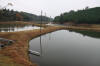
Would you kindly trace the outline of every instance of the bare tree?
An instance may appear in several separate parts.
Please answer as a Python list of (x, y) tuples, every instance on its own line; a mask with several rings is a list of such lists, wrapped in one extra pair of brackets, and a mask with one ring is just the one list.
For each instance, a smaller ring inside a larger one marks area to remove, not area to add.
[(0, 4), (0, 9), (3, 9), (9, 6), (13, 6), (13, 4), (12, 3), (8, 3), (8, 4), (2, 7)]

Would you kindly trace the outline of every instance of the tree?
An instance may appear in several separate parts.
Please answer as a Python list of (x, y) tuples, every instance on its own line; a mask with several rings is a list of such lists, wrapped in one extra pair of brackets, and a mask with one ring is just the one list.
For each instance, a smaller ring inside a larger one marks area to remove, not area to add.
[[(38, 16), (34, 14), (24, 12), (20, 12), (12, 10), (7, 9), (3, 9), (1, 10), (0, 11), (0, 21), (17, 21), (15, 20), (22, 21), (40, 21), (41, 20), (41, 16)], [(43, 20), (48, 21), (49, 19), (53, 19), (45, 16), (44, 17), (43, 15)]]
[[(70, 12), (65, 12), (67, 13), (62, 14), (59, 16), (55, 17), (54, 21), (60, 23), (69, 22), (70, 21), (77, 24), (100, 24), (100, 7), (91, 8), (87, 7), (86, 6), (85, 10), (81, 10), (75, 11), (71, 10)], [(60, 21), (59, 22), (59, 20), (60, 20)]]
[(63, 14), (61, 14), (60, 17), (59, 21), (61, 25), (62, 23), (63, 25)]
[(85, 9), (86, 10), (90, 9), (89, 8), (88, 5)]
[(0, 10), (4, 9), (9, 6), (13, 6), (13, 4), (11, 3), (6, 4), (8, 5), (2, 6), (0, 4)]
[(16, 13), (16, 20), (18, 21), (22, 21), (23, 19), (23, 17), (18, 13)]

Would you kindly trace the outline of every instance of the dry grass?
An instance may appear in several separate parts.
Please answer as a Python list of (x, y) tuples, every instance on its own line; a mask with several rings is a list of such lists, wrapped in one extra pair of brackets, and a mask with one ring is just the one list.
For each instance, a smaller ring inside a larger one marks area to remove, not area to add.
[[(39, 24), (34, 23), (36, 22), (28, 22), (18, 21), (16, 22), (0, 22), (0, 25), (12, 25), (13, 27), (13, 25), (17, 26), (15, 25), (20, 26), (31, 25), (35, 26), (33, 25), (38, 26), (40, 27), (41, 25)], [(42, 27), (49, 27), (47, 25), (43, 24), (42, 24)]]
[[(28, 53), (28, 48), (29, 50), (28, 45), (30, 44), (28, 44), (31, 39), (36, 37), (40, 35), (41, 34), (45, 34), (49, 32), (51, 32), (61, 29), (63, 29), (63, 27), (48, 27), (44, 29), (43, 28), (41, 33), (40, 34), (40, 30), (39, 29), (35, 30), (23, 31), (17, 32), (13, 32), (5, 33), (7, 32), (1, 33), (0, 32), (0, 37), (12, 40), (15, 40), (15, 43), (10, 46), (8, 46), (1, 50), (3, 51), (0, 51), (0, 54), (3, 54), (5, 56), (9, 56), (12, 60), (13, 58), (13, 62), (19, 64), (21, 64), (25, 66), (38, 66), (34, 63), (33, 65), (29, 60)], [(4, 60), (3, 62), (5, 62)]]
[[(1, 54), (0, 55), (0, 66), (24, 66), (22, 64), (18, 64), (14, 62), (13, 63), (13, 59), (8, 57), (9, 56), (5, 56)], [(4, 61), (4, 62), (3, 63), (3, 61)]]
[(23, 22), (19, 21), (21, 22), (0, 22), (0, 24), (8, 24), (6, 25), (10, 24), (14, 25), (15, 24), (22, 25), (26, 25), (35, 24), (31, 22)]
[(98, 27), (94, 25), (90, 27), (87, 27), (83, 26), (85, 27), (81, 26), (83, 27), (79, 26), (81, 27), (75, 26), (69, 26), (64, 29), (69, 29), (82, 30), (90, 30), (100, 32), (100, 27)]

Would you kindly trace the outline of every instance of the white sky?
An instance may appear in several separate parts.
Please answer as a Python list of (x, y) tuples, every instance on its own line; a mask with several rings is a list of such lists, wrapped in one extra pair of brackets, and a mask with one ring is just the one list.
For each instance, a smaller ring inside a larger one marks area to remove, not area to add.
[(99, 7), (100, 5), (100, 0), (0, 0), (0, 5), (4, 5), (3, 6), (10, 2), (14, 4), (14, 6), (10, 7), (12, 6), (7, 7), (7, 8), (16, 10), (21, 11), (22, 11), (35, 14), (38, 15), (40, 15), (40, 12), (42, 9), (45, 15), (45, 11), (48, 17), (49, 16), (54, 17), (61, 14), (62, 13), (67, 12), (71, 10), (76, 10), (85, 8), (86, 6), (93, 7)]

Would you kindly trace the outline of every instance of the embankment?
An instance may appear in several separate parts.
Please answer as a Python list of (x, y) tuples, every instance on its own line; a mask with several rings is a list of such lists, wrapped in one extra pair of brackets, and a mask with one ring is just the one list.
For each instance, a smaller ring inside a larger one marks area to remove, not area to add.
[[(2, 33), (1, 31), (0, 36), (0, 38), (4, 38), (16, 41), (14, 42), (15, 43), (11, 45), (3, 48), (1, 49), (0, 50), (0, 66), (5, 66), (5, 64), (9, 66), (37, 66), (37, 64), (33, 63), (32, 64), (29, 60), (28, 49), (29, 51), (29, 41), (34, 38), (43, 34), (44, 34), (55, 31), (63, 29), (73, 29), (77, 30), (75, 29), (80, 30), (89, 30), (100, 31), (100, 28), (96, 28), (84, 27), (68, 26), (67, 27), (57, 26), (51, 26), (53, 27), (48, 27), (44, 29), (43, 28), (41, 34), (39, 29), (33, 30), (24, 31), (16, 32), (4, 32)], [(31, 22), (30, 24), (32, 24)]]
[[(34, 63), (32, 64), (29, 60), (28, 52), (29, 48), (29, 44), (28, 44), (31, 39), (36, 37), (42, 34), (44, 34), (58, 30), (63, 29), (65, 28), (63, 27), (48, 27), (44, 29), (43, 28), (41, 33), (40, 34), (40, 30), (33, 30), (25, 31), (15, 32), (11, 32), (5, 33), (7, 32), (1, 33), (0, 34), (1, 39), (2, 38), (11, 39), (9, 40), (14, 40), (15, 41), (14, 44), (13, 44), (10, 46), (4, 47), (4, 48), (0, 50), (0, 54), (2, 54), (1, 58), (2, 57), (5, 57), (3, 58), (8, 57), (10, 58), (8, 59), (8, 58), (4, 60), (1, 60), (0, 58), (0, 62), (4, 63), (4, 64), (8, 63), (8, 64), (12, 62), (14, 66), (18, 66), (15, 64), (19, 64), (19, 66), (38, 66)], [(9, 60), (7, 61), (9, 62), (5, 62), (5, 60)]]

